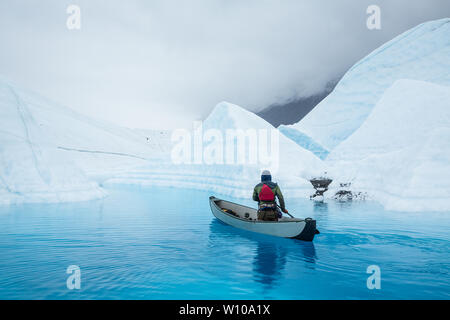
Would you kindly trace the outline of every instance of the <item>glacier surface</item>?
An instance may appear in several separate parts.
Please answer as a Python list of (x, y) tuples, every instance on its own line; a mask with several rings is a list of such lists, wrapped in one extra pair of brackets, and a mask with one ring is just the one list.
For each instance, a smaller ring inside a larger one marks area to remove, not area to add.
[(146, 142), (145, 137), (133, 131), (86, 117), (46, 99), (34, 93), (20, 88), (7, 80), (0, 78), (0, 204), (11, 204), (25, 202), (60, 202), (88, 200), (102, 197), (107, 194), (100, 186), (102, 182), (117, 173), (140, 165), (158, 157), (161, 153), (158, 149)]
[(352, 182), (352, 190), (365, 192), (390, 210), (411, 211), (450, 211), (450, 86), (443, 86), (421, 81), (404, 79), (396, 81), (384, 94), (360, 128), (331, 152), (327, 160), (335, 179), (334, 184)]

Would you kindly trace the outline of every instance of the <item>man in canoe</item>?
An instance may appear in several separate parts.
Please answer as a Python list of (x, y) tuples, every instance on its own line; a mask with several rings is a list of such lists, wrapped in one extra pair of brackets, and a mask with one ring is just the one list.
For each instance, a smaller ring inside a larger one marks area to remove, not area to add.
[[(273, 221), (278, 221), (279, 213), (275, 197), (277, 197), (279, 201), (281, 210), (285, 213), (289, 213), (288, 212), (285, 207), (285, 204), (283, 196), (279, 187), (276, 183), (272, 182), (272, 179), (270, 171), (264, 170), (261, 176), (261, 183), (257, 184), (254, 189), (253, 196), (253, 200), (258, 202), (258, 220)], [(280, 215), (281, 218), (281, 212)]]

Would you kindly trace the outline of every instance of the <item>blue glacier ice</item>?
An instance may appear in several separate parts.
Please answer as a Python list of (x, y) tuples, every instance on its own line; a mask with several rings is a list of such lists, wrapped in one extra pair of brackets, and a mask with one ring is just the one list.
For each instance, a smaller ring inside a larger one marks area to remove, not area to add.
[(315, 141), (310, 137), (304, 133), (298, 130), (291, 128), (287, 126), (280, 126), (279, 129), (280, 132), (294, 141), (300, 146), (305, 149), (310, 151), (323, 160), (329, 155), (329, 151)]

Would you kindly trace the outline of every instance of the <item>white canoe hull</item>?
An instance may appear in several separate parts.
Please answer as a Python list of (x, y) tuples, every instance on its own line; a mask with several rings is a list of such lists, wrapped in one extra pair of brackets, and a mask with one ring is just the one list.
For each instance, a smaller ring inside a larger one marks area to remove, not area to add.
[[(213, 197), (210, 197), (210, 205), (213, 215), (222, 222), (240, 229), (279, 237), (294, 238), (306, 241), (312, 241), (314, 237), (318, 232), (316, 229), (316, 221), (310, 218), (304, 219), (290, 218), (284, 217), (277, 221), (263, 221), (257, 220), (257, 210), (253, 208), (248, 207)], [(235, 214), (228, 213), (223, 210), (224, 209), (232, 210)]]

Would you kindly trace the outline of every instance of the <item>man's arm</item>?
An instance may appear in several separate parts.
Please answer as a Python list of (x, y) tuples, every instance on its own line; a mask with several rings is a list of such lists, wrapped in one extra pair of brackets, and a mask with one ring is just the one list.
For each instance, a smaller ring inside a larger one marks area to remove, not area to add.
[(253, 196), (253, 200), (259, 202), (258, 192), (257, 191), (256, 186), (254, 189)]
[(277, 187), (275, 189), (275, 194), (277, 197), (280, 203), (280, 207), (283, 212), (287, 212), (287, 211), (285, 207), (285, 203), (284, 198), (281, 192), (281, 190), (277, 184)]

